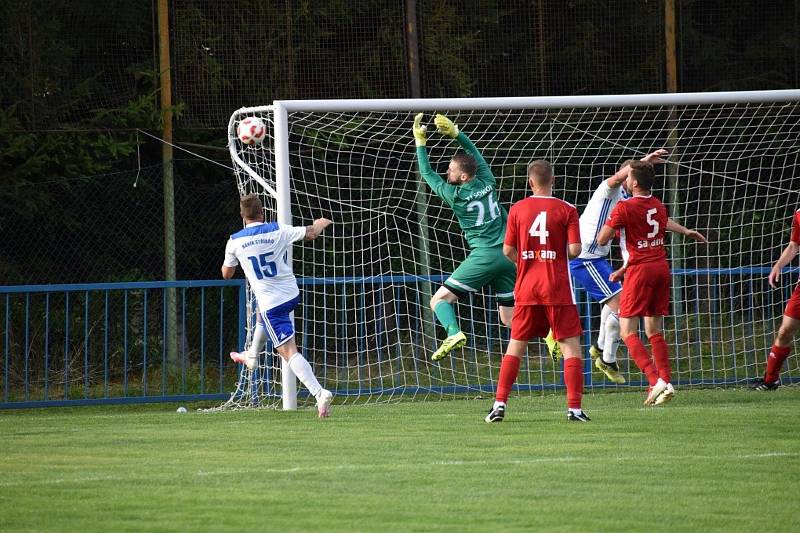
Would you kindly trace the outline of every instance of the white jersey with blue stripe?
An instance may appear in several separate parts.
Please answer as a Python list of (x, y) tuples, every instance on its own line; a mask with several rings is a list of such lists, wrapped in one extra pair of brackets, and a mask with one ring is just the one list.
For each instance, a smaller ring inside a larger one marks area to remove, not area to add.
[(597, 243), (596, 238), (600, 230), (609, 217), (613, 209), (625, 195), (621, 186), (613, 188), (608, 185), (608, 180), (604, 179), (595, 191), (585, 208), (579, 219), (582, 246), (582, 250), (578, 258), (583, 259), (591, 259), (607, 257), (610, 251), (611, 243), (601, 246)]
[(243, 229), (231, 236), (226, 246), (224, 266), (231, 268), (241, 264), (262, 313), (299, 296), (299, 289), (288, 258), (288, 251), (293, 242), (303, 239), (306, 233), (306, 227), (296, 227), (270, 222), (249, 224)]

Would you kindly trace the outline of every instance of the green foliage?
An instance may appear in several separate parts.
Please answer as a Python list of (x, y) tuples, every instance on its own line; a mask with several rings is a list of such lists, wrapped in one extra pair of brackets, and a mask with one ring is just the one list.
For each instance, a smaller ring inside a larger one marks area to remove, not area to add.
[[(13, 58), (0, 89), (0, 199), (6, 207), (0, 215), (0, 230), (11, 235), (23, 235), (33, 223), (43, 229), (36, 246), (12, 246), (0, 273), (7, 283), (38, 281), (80, 281), (87, 272), (83, 263), (91, 260), (97, 218), (114, 218), (119, 202), (105, 200), (101, 206), (88, 200), (110, 192), (109, 175), (121, 168), (135, 168), (151, 154), (139, 147), (142, 138), (135, 130), (160, 130), (161, 116), (158, 106), (158, 75), (152, 63), (152, 50), (148, 43), (152, 36), (146, 25), (151, 22), (150, 6), (115, 0), (82, 8), (81, 24), (73, 24), (71, 2), (59, 1), (47, 3), (31, 0), (12, 8), (3, 3), (0, 33), (8, 37), (1, 45), (4, 54)], [(39, 270), (60, 263), (63, 267), (58, 275)], [(134, 242), (125, 237), (115, 240), (122, 250)], [(119, 271), (135, 273), (136, 265), (129, 265)], [(173, 112), (178, 116), (183, 108), (175, 105)]]
[[(3, 54), (13, 57), (0, 88), (0, 188), (0, 200), (7, 207), (0, 216), (0, 229), (7, 231), (15, 230), (60, 209), (69, 196), (70, 186), (112, 170), (122, 163), (129, 168), (138, 143), (135, 132), (118, 130), (136, 128), (151, 129), (160, 127), (160, 116), (156, 106), (156, 74), (148, 63), (131, 63), (120, 66), (104, 63), (104, 55), (90, 55), (101, 39), (108, 38), (116, 30), (125, 33), (130, 40), (137, 32), (125, 14), (133, 14), (129, 2), (113, 2), (91, 7), (82, 14), (97, 24), (101, 33), (88, 35), (70, 31), (69, 2), (47, 3), (28, 1), (12, 7), (10, 3), (3, 4), (0, 30), (9, 40), (3, 40)], [(119, 95), (114, 80), (126, 76), (139, 93)], [(63, 222), (69, 227), (71, 218), (82, 214), (68, 210)], [(114, 17), (106, 17), (108, 9), (117, 9)], [(121, 71), (111, 73), (109, 67)]]
[(423, 28), (430, 28), (430, 31), (423, 31), (420, 41), (421, 47), (420, 57), (427, 71), (431, 72), (430, 79), (426, 80), (426, 96), (449, 97), (465, 97), (474, 96), (473, 89), (481, 72), (472, 72), (469, 66), (469, 51), (476, 43), (478, 36), (477, 32), (464, 31), (455, 7), (451, 4), (440, 2), (433, 2), (424, 6), (431, 11), (423, 12), (422, 19)]
[[(32, 132), (20, 131), (20, 119), (16, 116), (17, 106), (0, 110), (0, 199), (7, 207), (0, 215), (0, 229), (9, 230), (12, 223), (26, 225), (57, 209), (69, 196), (69, 190), (76, 182), (88, 182), (96, 175), (109, 172), (123, 160), (130, 167), (132, 157), (136, 155), (137, 136), (135, 132), (91, 131), (64, 131)], [(143, 97), (133, 101), (123, 109), (99, 111), (93, 119), (78, 125), (83, 128), (132, 126), (149, 127), (154, 113), (153, 98)], [(68, 212), (64, 221), (68, 225), (70, 216), (80, 216), (80, 212)]]
[(798, 83), (797, 59), (800, 48), (800, 35), (796, 32), (799, 9), (797, 2), (784, 2), (770, 5), (755, 1), (719, 3), (709, 6), (709, 2), (694, 0), (686, 0), (681, 3), (681, 70), (685, 73), (682, 80), (682, 91), (717, 91), (783, 89), (796, 88)]

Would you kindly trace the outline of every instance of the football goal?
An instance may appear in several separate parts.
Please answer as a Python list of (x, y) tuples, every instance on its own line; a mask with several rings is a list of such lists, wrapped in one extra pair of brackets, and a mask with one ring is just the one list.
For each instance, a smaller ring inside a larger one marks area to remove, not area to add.
[[(667, 206), (673, 219), (706, 235), (710, 242), (702, 245), (670, 233), (668, 251), (673, 272), (672, 311), (664, 333), (671, 350), (674, 382), (679, 385), (738, 385), (760, 375), (775, 328), (797, 276), (787, 275), (781, 290), (770, 289), (765, 276), (787, 242), (791, 214), (800, 206), (800, 90), (726, 93), (463, 99), (279, 101), (270, 106), (239, 108), (229, 120), (228, 141), (240, 193), (259, 193), (267, 210), (267, 218), (302, 226), (323, 215), (335, 223), (318, 241), (293, 246), (293, 263), (303, 296), (296, 314), (297, 342), (325, 387), (335, 392), (339, 402), (377, 402), (401, 399), (439, 399), (468, 395), (491, 395), (509, 332), (498, 318), (496, 295), (484, 290), (460, 300), (456, 310), (469, 342), (438, 363), (429, 358), (445, 335), (429, 308), (429, 298), (466, 255), (466, 244), (453, 213), (419, 176), (411, 127), (415, 113), (423, 112), (428, 129), (428, 152), (433, 168), (443, 175), (458, 145), (435, 132), (433, 113), (445, 113), (470, 137), (497, 177), (501, 202), (506, 208), (527, 195), (526, 166), (533, 159), (549, 159), (556, 172), (555, 194), (582, 210), (595, 188), (618, 169), (621, 162), (663, 147), (670, 151), (669, 162), (659, 167), (654, 192)], [(226, 407), (278, 405), (291, 408), (307, 399), (268, 344), (257, 370), (242, 369), (238, 386)], [(562, 385), (560, 363), (553, 364), (542, 343), (532, 342), (521, 367), (516, 392), (556, 389)], [(600, 307), (579, 290), (575, 292), (584, 325), (584, 347), (597, 337)], [(268, 126), (265, 140), (257, 145), (244, 145), (236, 136), (238, 122), (256, 115)], [(618, 359), (630, 387), (642, 386), (642, 377), (621, 345)], [(585, 371), (586, 388), (618, 387), (593, 370), (587, 353)], [(787, 378), (800, 378), (795, 357)], [(611, 259), (619, 265), (619, 252), (614, 249)]]

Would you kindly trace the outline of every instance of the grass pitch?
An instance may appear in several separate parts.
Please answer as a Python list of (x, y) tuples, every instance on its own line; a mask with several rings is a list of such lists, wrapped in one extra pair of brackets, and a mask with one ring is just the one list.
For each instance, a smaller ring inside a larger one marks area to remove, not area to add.
[(511, 398), (505, 422), (491, 425), (482, 422), (490, 399), (334, 407), (332, 418), (319, 421), (311, 410), (201, 413), (176, 414), (174, 405), (82, 407), (0, 412), (0, 530), (103, 531), (183, 530), (231, 531), (249, 528), (268, 531), (511, 531), (534, 530), (583, 531), (788, 531), (800, 528), (796, 499), (800, 476), (800, 387), (784, 387), (771, 394), (744, 390), (679, 390), (675, 400), (663, 408), (643, 408), (644, 393), (587, 394), (583, 405), (594, 421), (586, 424), (566, 422), (564, 394)]

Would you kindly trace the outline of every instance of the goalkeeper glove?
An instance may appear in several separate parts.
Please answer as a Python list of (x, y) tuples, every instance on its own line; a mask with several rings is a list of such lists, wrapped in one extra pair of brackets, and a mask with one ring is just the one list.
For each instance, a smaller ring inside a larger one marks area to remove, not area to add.
[(426, 132), (427, 127), (421, 124), (421, 120), (423, 116), (423, 113), (418, 113), (415, 117), (412, 130), (416, 142), (416, 146), (425, 146), (427, 141)]
[(446, 136), (450, 137), (454, 139), (458, 136), (459, 132), (458, 126), (457, 126), (449, 119), (443, 115), (437, 114), (434, 119), (434, 122), (437, 127), (439, 133)]

